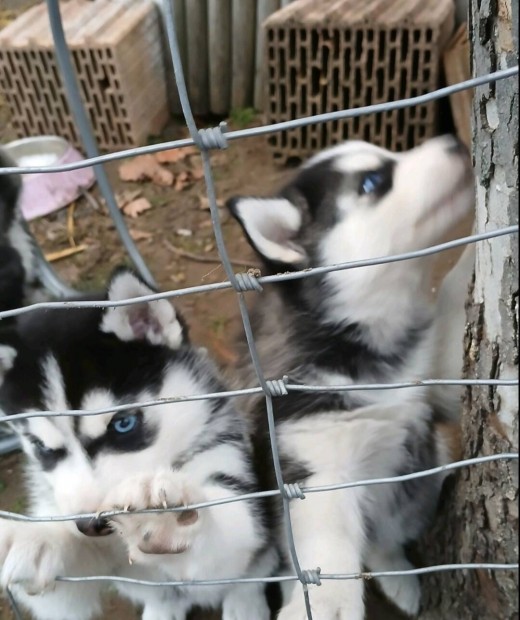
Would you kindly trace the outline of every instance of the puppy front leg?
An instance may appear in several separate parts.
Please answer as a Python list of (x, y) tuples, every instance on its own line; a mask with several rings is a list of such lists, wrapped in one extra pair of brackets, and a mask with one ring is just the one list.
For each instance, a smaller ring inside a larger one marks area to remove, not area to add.
[[(346, 490), (307, 494), (304, 500), (293, 500), (290, 507), (291, 519), (297, 554), (302, 569), (313, 569), (320, 568), (322, 574), (348, 574), (361, 572), (363, 550), (365, 539), (362, 516), (361, 503), (364, 491), (361, 487)], [(323, 580), (321, 586), (309, 585), (309, 595), (313, 620), (364, 620), (363, 581), (358, 579), (348, 580)], [(278, 616), (279, 620), (308, 620), (301, 586), (296, 584)], [(317, 486), (328, 483), (335, 477), (320, 475), (312, 475), (306, 482), (306, 486)]]
[[(408, 616), (412, 617), (416, 617), (419, 611), (420, 605), (421, 592), (420, 583), (418, 577), (413, 575), (380, 577), (376, 580), (384, 594), (400, 609)], [(416, 568), (406, 559), (403, 548), (397, 547), (393, 549), (385, 549), (381, 546), (370, 548), (367, 554), (366, 563), (370, 571), (376, 572), (383, 571), (404, 571)]]
[(62, 583), (54, 581), (57, 576), (78, 576), (104, 573), (103, 557), (89, 543), (71, 534), (64, 523), (17, 523), (0, 521), (0, 547), (1, 583), (3, 587), (10, 586), (16, 601), (31, 612), (32, 616), (40, 620), (88, 620), (101, 611), (100, 597), (101, 583)]
[[(242, 583), (231, 587), (224, 598), (222, 620), (242, 620), (245, 618), (252, 620), (269, 620), (271, 614), (267, 602), (265, 585), (261, 583), (242, 584)], [(271, 576), (274, 572), (280, 561), (278, 552), (274, 549), (266, 549), (263, 553), (259, 554), (254, 560), (254, 564), (247, 573), (247, 577), (260, 577)]]

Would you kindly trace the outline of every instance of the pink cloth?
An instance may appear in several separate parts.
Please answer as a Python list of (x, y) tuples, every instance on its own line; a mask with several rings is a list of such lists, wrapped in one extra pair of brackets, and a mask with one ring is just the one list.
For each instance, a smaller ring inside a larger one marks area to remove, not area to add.
[[(87, 189), (92, 186), (95, 180), (93, 169), (89, 167), (66, 172), (29, 174), (23, 175), (23, 186), (20, 204), (23, 215), (26, 220), (31, 220), (48, 214), (66, 206), (75, 200), (80, 195), (81, 189)], [(75, 162), (83, 159), (80, 153), (70, 146), (66, 152), (52, 165), (60, 165)]]

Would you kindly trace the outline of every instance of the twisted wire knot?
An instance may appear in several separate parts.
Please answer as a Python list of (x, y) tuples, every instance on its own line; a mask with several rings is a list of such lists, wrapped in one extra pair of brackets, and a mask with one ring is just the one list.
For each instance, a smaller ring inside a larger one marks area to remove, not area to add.
[(287, 499), (305, 499), (305, 495), (302, 490), (298, 483), (284, 483), (284, 489), (285, 495)]
[(274, 397), (279, 396), (284, 396), (288, 394), (288, 391), (284, 381), (284, 379), (277, 379), (273, 380), (266, 380), (266, 386), (269, 392), (270, 396)]
[(228, 142), (224, 134), (227, 130), (227, 125), (223, 120), (218, 127), (214, 127), (198, 130), (198, 146), (204, 150), (217, 149), (224, 149), (228, 147)]
[(321, 568), (318, 567), (317, 569), (312, 569), (302, 570), (299, 578), (300, 582), (307, 585), (311, 585), (311, 584), (319, 586), (321, 585), (320, 572), (321, 574)]
[(255, 291), (260, 292), (263, 290), (261, 285), (254, 274), (250, 272), (245, 273), (239, 273), (235, 274), (236, 285), (235, 289), (239, 292)]

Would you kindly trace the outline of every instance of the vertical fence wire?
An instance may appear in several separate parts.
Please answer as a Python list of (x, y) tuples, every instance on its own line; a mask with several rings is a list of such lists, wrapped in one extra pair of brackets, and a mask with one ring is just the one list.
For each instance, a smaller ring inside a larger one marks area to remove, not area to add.
[(7, 585), (6, 590), (6, 595), (14, 616), (15, 620), (23, 620), (23, 616), (21, 610), (20, 610), (16, 599), (12, 592), (11, 587)]
[[(396, 260), (404, 260), (456, 246), (457, 241), (405, 255), (360, 261), (355, 263), (308, 270), (304, 273), (257, 278), (247, 274), (235, 274), (226, 249), (217, 204), (209, 151), (214, 148), (226, 148), (229, 140), (293, 128), (317, 122), (321, 122), (414, 105), (489, 81), (508, 78), (518, 74), (518, 67), (500, 71), (415, 98), (350, 110), (339, 111), (262, 127), (236, 131), (227, 133), (225, 125), (216, 128), (199, 130), (196, 125), (187, 92), (178, 42), (174, 11), (170, 2), (165, 2), (165, 11), (167, 35), (182, 110), (191, 138), (149, 147), (142, 147), (100, 156), (92, 137), (77, 86), (61, 22), (58, 0), (47, 0), (57, 57), (68, 96), (85, 144), (88, 159), (70, 165), (38, 168), (3, 169), (0, 174), (63, 171), (91, 165), (95, 166), (101, 190), (114, 197), (100, 164), (139, 153), (152, 152), (193, 144), (199, 147), (202, 160), (211, 217), (218, 251), (229, 282), (147, 296), (117, 303), (67, 302), (68, 307), (111, 306), (123, 305), (219, 288), (231, 288), (235, 290), (251, 360), (260, 387), (223, 393), (216, 397), (227, 397), (244, 393), (262, 393), (265, 399), (268, 425), (277, 490), (253, 493), (232, 498), (228, 501), (240, 501), (247, 498), (279, 495), (282, 502), (284, 524), (295, 575), (283, 577), (264, 577), (257, 579), (234, 579), (193, 582), (198, 584), (300, 581), (308, 620), (313, 620), (307, 584), (320, 583), (320, 579), (355, 579), (460, 569), (517, 570), (519, 564), (468, 564), (446, 565), (421, 569), (349, 575), (323, 575), (316, 569), (301, 568), (299, 561), (290, 519), (289, 500), (309, 492), (324, 492), (364, 485), (383, 484), (434, 474), (440, 471), (501, 459), (518, 460), (517, 453), (495, 455), (462, 461), (433, 470), (385, 479), (369, 480), (311, 488), (302, 488), (284, 483), (275, 429), (273, 398), (294, 391), (325, 391), (402, 388), (440, 382), (428, 381), (405, 384), (359, 386), (295, 386), (282, 379), (267, 382), (259, 360), (244, 295), (248, 291), (261, 291), (263, 283), (277, 282), (286, 278), (306, 277), (340, 268), (355, 268)], [(122, 216), (116, 206), (116, 212), (110, 211), (125, 246), (139, 271), (148, 282), (154, 283), (149, 270), (130, 240), (130, 248), (126, 241), (124, 220), (122, 233), (115, 218)], [(158, 586), (171, 585), (190, 585), (190, 581), (159, 583), (105, 576), (70, 578), (63, 576), (58, 580), (68, 582), (101, 580), (124, 581)], [(459, 240), (459, 245), (505, 234), (518, 234), (518, 226), (513, 226)], [(518, 381), (450, 380), (446, 385), (491, 385), (518, 386)], [(42, 415), (96, 415), (104, 410), (92, 411), (41, 412), (11, 416), (11, 420)], [(28, 308), (0, 313), (0, 319), (42, 307), (62, 306), (64, 302), (34, 304)], [(23, 618), (9, 586), (6, 592), (16, 620)], [(62, 518), (45, 517), (18, 519), (23, 520), (65, 520), (79, 517), (70, 515)], [(172, 398), (174, 401), (207, 398), (209, 394), (188, 398)], [(203, 507), (226, 503), (225, 499), (199, 505)], [(0, 518), (16, 518), (15, 514), (0, 511)], [(161, 509), (139, 511), (142, 512), (165, 512)]]
[(259, 382), (265, 395), (268, 421), (268, 427), (276, 479), (282, 497), (283, 507), (283, 516), (291, 558), (297, 574), (302, 584), (306, 610), (309, 620), (313, 620), (307, 585), (297, 556), (289, 509), (289, 499), (284, 491), (284, 484), (276, 437), (272, 399), (258, 357), (243, 291), (255, 288), (252, 275), (248, 286), (244, 277), (241, 282), (236, 277), (225, 246), (217, 203), (209, 152), (210, 148), (224, 148), (228, 145), (221, 127), (212, 133), (198, 131), (188, 98), (177, 40), (174, 13), (168, 4), (167, 15), (167, 31), (175, 77), (183, 113), (190, 135), (201, 151), (207, 193), (217, 248), (226, 274), (237, 294), (240, 312), (252, 362)]

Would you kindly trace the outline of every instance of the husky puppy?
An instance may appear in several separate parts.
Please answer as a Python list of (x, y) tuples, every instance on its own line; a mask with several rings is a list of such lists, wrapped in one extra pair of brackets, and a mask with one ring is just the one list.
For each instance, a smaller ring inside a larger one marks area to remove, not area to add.
[[(473, 208), (474, 194), (470, 158), (461, 144), (452, 137), (436, 138), (400, 155), (359, 141), (347, 142), (319, 153), (302, 166), (292, 182), (273, 198), (241, 197), (230, 200), (229, 207), (264, 264), (263, 275), (326, 266), (418, 250), (439, 242)], [(430, 259), (424, 258), (328, 272), (266, 286), (262, 296), (256, 298), (252, 319), (256, 345), (267, 378), (289, 377), (289, 382), (325, 386), (404, 382), (432, 378), (436, 365), (442, 377), (442, 360), (462, 353), (458, 346), (437, 356), (434, 346), (443, 322), (434, 323), (430, 291)], [(432, 405), (431, 390), (416, 387), (395, 390), (294, 393), (274, 399), (276, 429), (285, 482), (300, 482), (310, 487), (399, 475), (423, 470), (451, 461), (447, 432), (456, 416)], [(307, 494), (305, 500), (292, 500), (290, 513), (298, 556), (302, 569), (321, 568), (322, 574), (353, 574), (364, 570), (389, 571), (413, 568), (403, 553), (403, 546), (418, 537), (433, 516), (443, 479), (442, 475), (393, 484), (356, 487), (339, 491)], [(310, 587), (311, 606), (315, 620), (360, 620), (364, 619), (363, 580), (323, 580), (321, 587)], [(264, 474), (263, 486), (275, 488), (266, 429), (264, 400), (256, 396), (247, 405), (254, 421), (258, 471)], [(380, 578), (380, 588), (404, 613), (417, 614), (420, 603), (420, 584), (414, 576)], [(303, 620), (307, 617), (301, 587), (289, 592), (278, 620)], [(442, 293), (443, 317), (455, 307), (462, 317), (469, 270), (463, 269), (451, 279), (460, 282), (456, 299)], [(242, 371), (241, 386), (255, 383), (251, 368)], [(460, 373), (462, 363), (460, 358), (455, 365)]]
[[(38, 279), (36, 261), (34, 241), (26, 225), (18, 205), (22, 184), (21, 175), (0, 175), (0, 311), (16, 308), (28, 303), (45, 300), (46, 296)], [(0, 168), (11, 167), (16, 165), (0, 147)]]
[[(260, 503), (250, 500), (185, 511), (156, 514), (131, 514), (134, 510), (180, 506), (215, 500), (256, 490), (247, 427), (228, 399), (208, 399), (140, 407), (85, 417), (35, 417), (11, 424), (20, 436), (28, 462), (27, 476), (32, 516), (73, 515), (117, 509), (129, 510), (130, 514), (117, 517), (46, 523), (0, 521), (0, 578), (2, 586), (12, 585), (16, 598), (39, 620), (87, 620), (100, 613), (102, 582), (76, 583), (55, 582), (56, 577), (112, 575), (155, 581), (225, 579), (268, 574), (274, 570), (278, 558), (266, 545), (268, 537)], [(201, 395), (225, 389), (205, 351), (190, 345), (183, 321), (168, 301), (162, 300), (111, 309), (63, 309), (32, 312), (18, 318), (16, 324), (0, 333), (0, 413), (7, 416), (15, 413), (75, 409), (96, 409), (177, 396)], [(144, 620), (184, 620), (192, 605), (213, 608), (223, 607), (223, 620), (269, 620), (263, 584), (163, 587), (118, 584), (120, 592), (142, 606)], [(107, 300), (115, 301), (152, 293), (131, 271), (117, 270), (108, 287)]]

